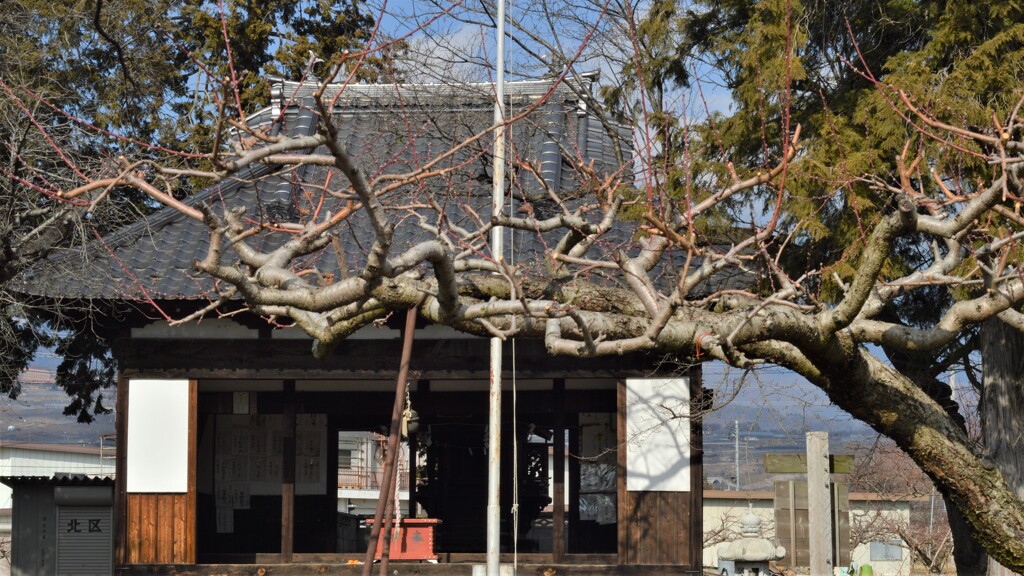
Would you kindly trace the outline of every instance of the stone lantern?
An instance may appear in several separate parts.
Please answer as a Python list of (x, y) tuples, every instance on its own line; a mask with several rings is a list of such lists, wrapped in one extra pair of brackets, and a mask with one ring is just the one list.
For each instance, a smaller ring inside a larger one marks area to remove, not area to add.
[(761, 520), (751, 509), (741, 520), (742, 537), (729, 543), (723, 543), (718, 550), (718, 564), (719, 572), (724, 576), (756, 576), (769, 574), (769, 562), (783, 558), (786, 551), (784, 547), (776, 545), (761, 536)]

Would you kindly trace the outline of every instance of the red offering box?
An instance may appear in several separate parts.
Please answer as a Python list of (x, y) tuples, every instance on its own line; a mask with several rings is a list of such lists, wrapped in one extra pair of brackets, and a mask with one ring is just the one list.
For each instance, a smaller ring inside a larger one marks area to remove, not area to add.
[[(397, 532), (392, 524), (389, 560), (437, 560), (438, 556), (434, 552), (434, 526), (440, 524), (441, 520), (429, 518), (401, 518)], [(384, 533), (380, 532), (378, 542), (376, 559), (380, 559), (383, 546)], [(366, 524), (373, 525), (373, 519), (367, 519)]]

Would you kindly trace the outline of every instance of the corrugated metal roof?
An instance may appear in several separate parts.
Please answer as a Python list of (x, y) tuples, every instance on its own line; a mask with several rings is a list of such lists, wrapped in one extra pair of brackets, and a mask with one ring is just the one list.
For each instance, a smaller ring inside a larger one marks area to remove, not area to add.
[(12, 488), (16, 486), (34, 485), (49, 486), (114, 486), (114, 478), (111, 476), (93, 476), (78, 474), (72, 474), (70, 475), (38, 476), (0, 476), (0, 483)]

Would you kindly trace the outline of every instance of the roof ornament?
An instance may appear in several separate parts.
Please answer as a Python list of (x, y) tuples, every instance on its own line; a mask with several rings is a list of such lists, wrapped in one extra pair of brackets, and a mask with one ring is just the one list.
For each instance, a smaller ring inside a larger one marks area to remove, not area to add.
[(298, 222), (298, 215), (293, 203), (282, 199), (278, 199), (267, 204), (265, 210), (266, 217), (272, 224), (290, 223), (294, 223)]
[(320, 58), (311, 50), (308, 51), (309, 58), (303, 75), (300, 81), (307, 81), (315, 83), (319, 83), (321, 80), (315, 73), (314, 69), (316, 64), (326, 62), (321, 58)]

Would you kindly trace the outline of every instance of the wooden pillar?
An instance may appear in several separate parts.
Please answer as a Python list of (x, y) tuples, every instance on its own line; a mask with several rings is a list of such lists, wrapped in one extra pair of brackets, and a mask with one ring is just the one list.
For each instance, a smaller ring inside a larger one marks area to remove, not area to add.
[(688, 524), (689, 540), (686, 557), (691, 566), (700, 569), (703, 552), (703, 464), (704, 460), (703, 437), (703, 419), (713, 406), (713, 390), (704, 390), (701, 369), (697, 367), (688, 371), (691, 385), (690, 426), (691, 450), (690, 471), (691, 469), (690, 517), (683, 521)]
[(196, 496), (197, 380), (163, 380), (122, 378), (118, 391), (118, 435), (117, 476), (115, 494), (115, 561), (121, 566), (129, 564), (194, 564), (196, 557)]
[(295, 449), (296, 397), (294, 380), (284, 380), (283, 407), (283, 447), (281, 538), (281, 563), (288, 563), (292, 561), (294, 538), (295, 475), (296, 460)]
[(188, 447), (188, 471), (187, 490), (184, 503), (184, 518), (177, 518), (181, 521), (175, 525), (184, 527), (184, 534), (176, 534), (175, 539), (185, 538), (174, 555), (176, 563), (183, 561), (180, 553), (184, 553), (184, 563), (192, 564), (196, 563), (197, 555), (197, 470), (198, 448), (198, 380), (190, 379), (189, 384)]
[(626, 487), (627, 464), (626, 457), (627, 435), (626, 406), (626, 384), (625, 380), (619, 380), (616, 385), (616, 479), (617, 501), (617, 560), (619, 565), (628, 564), (630, 550), (628, 543), (630, 535), (629, 531), (628, 506), (629, 499)]
[(113, 526), (114, 530), (114, 561), (115, 567), (125, 566), (128, 560), (127, 539), (127, 518), (128, 512), (126, 460), (127, 455), (128, 379), (121, 374), (118, 378), (115, 405), (116, 409), (115, 430), (115, 486)]
[(553, 381), (553, 486), (552, 546), (553, 561), (559, 563), (563, 562), (566, 550), (565, 529), (565, 456), (566, 452), (565, 419), (565, 380), (560, 378)]
[(833, 567), (832, 503), (830, 489), (828, 432), (808, 432), (806, 436), (807, 452), (808, 482), (809, 532), (812, 536), (809, 543), (811, 576), (831, 576)]
[(417, 515), (416, 507), (415, 488), (417, 480), (417, 473), (416, 466), (418, 446), (418, 441), (415, 434), (410, 433), (408, 440), (408, 454), (409, 458), (408, 463), (408, 505), (407, 518), (415, 518)]
[(330, 513), (324, 513), (324, 520), (328, 522), (326, 527), (323, 539), (323, 550), (337, 553), (338, 507), (338, 474), (339, 464), (338, 459), (339, 429), (336, 416), (327, 415), (327, 450), (326, 459), (325, 504), (330, 504)]
[[(409, 495), (408, 502), (409, 507), (408, 516), (413, 518), (417, 516), (418, 500), (416, 489), (418, 478), (418, 472), (417, 468), (419, 447), (417, 435), (413, 435), (409, 440), (409, 482), (408, 491)], [(416, 390), (411, 396), (414, 401), (414, 406), (419, 405), (421, 400), (429, 393), (430, 380), (420, 379), (416, 379)], [(421, 413), (421, 429), (424, 426)]]
[[(578, 552), (581, 544), (579, 527), (580, 519), (579, 515), (580, 489), (580, 464), (578, 456), (569, 457), (569, 496), (568, 553)], [(569, 446), (570, 454), (580, 455), (580, 435), (578, 413), (574, 412), (568, 415), (569, 435)]]

